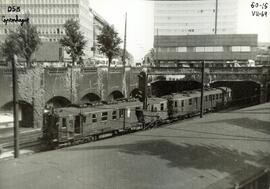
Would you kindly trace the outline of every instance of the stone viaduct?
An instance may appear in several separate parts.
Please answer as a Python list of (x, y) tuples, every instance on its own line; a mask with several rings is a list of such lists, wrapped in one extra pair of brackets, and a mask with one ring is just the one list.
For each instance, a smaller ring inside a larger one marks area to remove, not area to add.
[[(122, 68), (110, 68), (110, 75), (107, 67), (90, 68), (92, 67), (80, 68), (76, 67), (70, 68), (63, 67), (59, 68), (50, 68), (36, 67), (28, 69), (22, 68), (18, 69), (18, 84), (19, 102), (21, 114), (21, 124), (25, 126), (33, 126), (41, 129), (43, 113), (47, 106), (62, 107), (70, 104), (85, 103), (90, 103), (96, 101), (105, 101), (129, 96), (136, 93), (138, 84), (138, 79), (137, 75), (142, 71), (142, 68), (134, 68), (126, 67), (125, 73)], [(255, 93), (259, 94), (259, 102), (265, 102), (270, 100), (269, 88), (270, 86), (270, 67), (241, 67), (205, 68), (205, 82), (213, 86), (227, 86), (239, 91), (243, 95), (251, 95)], [(162, 75), (186, 75), (184, 80), (201, 82), (201, 72), (200, 68), (188, 68), (153, 67), (145, 69), (149, 78)], [(12, 78), (11, 69), (2, 67), (0, 70), (0, 110), (12, 110)], [(239, 83), (246, 82), (245, 88), (241, 88)]]
[[(137, 90), (138, 74), (140, 73), (141, 69), (126, 67), (125, 76), (124, 73), (123, 68), (110, 68), (110, 74), (108, 74), (108, 67), (89, 68), (68, 68), (64, 67), (58, 68), (48, 68), (36, 67), (27, 69), (23, 68), (17, 70), (18, 74), (18, 95), (20, 115), (22, 120), (22, 124), (26, 126), (30, 125), (39, 128), (42, 126), (42, 118), (46, 106), (52, 105), (56, 107), (61, 107), (69, 104), (88, 103), (102, 100), (106, 101), (112, 99), (127, 97), (135, 91)], [(8, 111), (12, 109), (12, 73), (10, 68), (0, 68), (0, 84), (1, 88), (0, 93), (0, 110)]]

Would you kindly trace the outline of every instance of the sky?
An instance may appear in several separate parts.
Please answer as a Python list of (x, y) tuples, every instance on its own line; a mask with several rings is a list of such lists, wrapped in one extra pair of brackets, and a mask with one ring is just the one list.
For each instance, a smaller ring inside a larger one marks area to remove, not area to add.
[[(133, 55), (136, 62), (140, 62), (144, 56), (153, 46), (154, 21), (153, 10), (153, 1), (137, 0), (89, 0), (90, 7), (92, 8), (106, 20), (110, 23), (114, 25), (121, 38), (124, 39), (125, 14), (127, 11), (127, 50)], [(253, 33), (258, 34), (258, 38), (259, 42), (270, 42), (270, 1), (267, 9), (268, 13), (267, 17), (254, 17), (250, 14), (252, 10), (250, 4), (255, 0), (239, 0), (239, 15), (238, 19), (239, 27), (238, 33)], [(255, 2), (263, 3), (268, 2), (265, 0), (258, 0)]]

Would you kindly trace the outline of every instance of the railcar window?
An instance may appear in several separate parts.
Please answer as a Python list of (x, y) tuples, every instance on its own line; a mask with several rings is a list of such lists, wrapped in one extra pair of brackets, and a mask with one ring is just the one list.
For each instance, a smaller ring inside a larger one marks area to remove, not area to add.
[(117, 113), (118, 112), (114, 111), (112, 113), (112, 118), (113, 120), (117, 119)]
[(205, 100), (207, 103), (208, 99), (208, 96), (205, 96)]
[(175, 101), (175, 107), (177, 107), (177, 101)]
[(192, 105), (192, 99), (189, 99), (189, 105)]
[(184, 100), (181, 101), (181, 106), (184, 107)]
[(102, 121), (106, 121), (108, 118), (108, 112), (102, 112), (101, 119)]
[(123, 118), (124, 117), (125, 109), (120, 109), (119, 112), (119, 118)]
[(161, 103), (160, 108), (161, 111), (164, 111), (164, 105), (165, 104)]
[(220, 98), (222, 98), (222, 92), (220, 95)]
[(62, 128), (66, 128), (67, 126), (67, 122), (66, 118), (62, 118)]
[(151, 108), (151, 112), (154, 112), (154, 105), (152, 105)]
[(93, 123), (97, 122), (97, 118), (96, 114), (92, 114), (92, 121)]
[(220, 98), (219, 97), (218, 93), (217, 95), (216, 93), (216, 99)]
[(209, 100), (212, 101), (212, 95), (209, 95)]
[(212, 99), (215, 100), (215, 95), (212, 95)]

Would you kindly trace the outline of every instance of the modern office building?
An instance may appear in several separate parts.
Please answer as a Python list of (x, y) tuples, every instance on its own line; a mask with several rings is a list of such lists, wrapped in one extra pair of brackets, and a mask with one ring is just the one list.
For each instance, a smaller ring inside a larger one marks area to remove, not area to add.
[(206, 61), (208, 66), (215, 66), (219, 65), (223, 66), (232, 65), (240, 65), (252, 60), (256, 60), (256, 49), (258, 41), (258, 38), (256, 34), (238, 34), (238, 0), (160, 0), (154, 2), (154, 47), (156, 52), (155, 57), (157, 67), (158, 66), (186, 66), (190, 67), (198, 65), (202, 61)]
[[(85, 37), (87, 41), (87, 45), (85, 49), (85, 59), (93, 56), (93, 52), (90, 50), (93, 46), (93, 15), (89, 10), (89, 4), (88, 0), (0, 0), (0, 15), (1, 19), (0, 24), (0, 42), (3, 41), (10, 30), (14, 30), (21, 22), (7, 22), (7, 25), (2, 19), (16, 18), (16, 14), (19, 19), (24, 18), (26, 14), (31, 23), (36, 26), (39, 34), (43, 41), (48, 41), (57, 42), (65, 33), (63, 25), (67, 20), (72, 18), (79, 20), (81, 30)], [(9, 6), (14, 6), (15, 7), (14, 11), (9, 12)], [(19, 9), (16, 7), (20, 7)]]
[(158, 49), (157, 57), (160, 66), (167, 66), (180, 67), (185, 66), (190, 67), (200, 65), (201, 61), (205, 61), (209, 66), (220, 66), (236, 64), (236, 63), (240, 65), (245, 63), (249, 60), (253, 60), (256, 56), (257, 42), (258, 38), (256, 34), (222, 34), (218, 35), (196, 35), (160, 36), (160, 38), (155, 38), (154, 46)]
[(191, 35), (214, 34), (229, 34), (236, 33), (238, 26), (237, 22), (238, 16), (238, 0), (160, 0), (154, 2), (154, 25), (155, 35)]

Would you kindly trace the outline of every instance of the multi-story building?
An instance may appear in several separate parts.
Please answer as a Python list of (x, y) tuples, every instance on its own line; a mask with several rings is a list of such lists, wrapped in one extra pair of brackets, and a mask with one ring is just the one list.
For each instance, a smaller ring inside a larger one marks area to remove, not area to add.
[(210, 65), (236, 65), (247, 62), (256, 58), (257, 36), (256, 34), (238, 34), (238, 0), (160, 0), (154, 2), (154, 26), (155, 32), (154, 37), (155, 59), (158, 66), (194, 66), (202, 61), (206, 61)]
[(154, 25), (155, 35), (187, 35), (216, 34), (229, 34), (236, 33), (238, 27), (237, 23), (238, 13), (238, 0), (173, 0), (160, 0), (154, 2)]
[[(30, 23), (36, 26), (40, 36), (43, 41), (48, 41), (57, 42), (65, 33), (63, 25), (67, 20), (72, 18), (78, 20), (79, 20), (80, 28), (87, 41), (87, 44), (85, 50), (85, 58), (89, 58), (93, 56), (93, 52), (90, 50), (93, 46), (93, 16), (89, 10), (89, 4), (88, 0), (0, 0), (0, 42), (4, 40), (6, 36), (10, 31), (15, 29), (21, 22), (9, 22), (5, 23), (4, 19), (14, 18), (18, 17), (20, 19), (24, 18), (25, 16), (29, 18)], [(14, 11), (9, 11), (11, 10), (14, 5)]]

